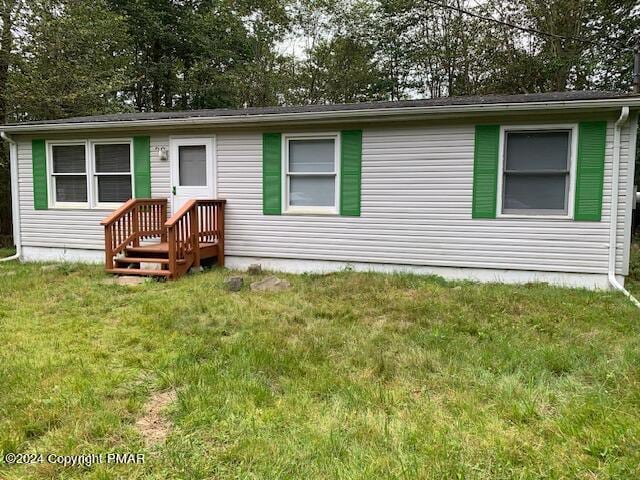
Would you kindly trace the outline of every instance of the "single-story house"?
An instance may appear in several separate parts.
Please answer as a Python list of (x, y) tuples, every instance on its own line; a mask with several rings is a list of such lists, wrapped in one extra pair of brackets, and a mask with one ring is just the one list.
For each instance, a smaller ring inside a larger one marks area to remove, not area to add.
[[(405, 271), (440, 275), (446, 278), (506, 282), (542, 282), (591, 288), (609, 288), (612, 281), (623, 285), (629, 266), (637, 130), (640, 96), (622, 93), (580, 91), (542, 94), (461, 97), (354, 104), (117, 114), (1, 125), (2, 138), (11, 142), (11, 163), (14, 188), (14, 235), (22, 261), (103, 261), (115, 273), (144, 261), (135, 251), (155, 242), (174, 244), (173, 265), (193, 266), (189, 243), (194, 228), (211, 256), (223, 255), (227, 266), (241, 269), (258, 262), (266, 269), (296, 272), (319, 272), (341, 270)], [(193, 199), (223, 199), (227, 202), (197, 202)]]

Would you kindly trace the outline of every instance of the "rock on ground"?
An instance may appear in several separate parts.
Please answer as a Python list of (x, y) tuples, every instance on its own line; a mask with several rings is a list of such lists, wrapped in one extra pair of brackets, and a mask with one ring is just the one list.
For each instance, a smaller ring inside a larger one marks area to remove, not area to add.
[(282, 280), (277, 277), (273, 276), (268, 277), (259, 281), (251, 283), (251, 291), (279, 291), (287, 289), (291, 287), (291, 284), (286, 280)]
[(113, 277), (105, 279), (101, 284), (110, 285), (120, 285), (133, 286), (140, 285), (146, 282), (148, 278), (141, 276), (116, 276), (118, 277)]
[(236, 292), (241, 290), (243, 286), (244, 282), (243, 277), (239, 276), (234, 276), (227, 278), (225, 281), (225, 285), (227, 289), (228, 290), (232, 292)]
[(247, 272), (251, 275), (258, 275), (262, 273), (262, 269), (260, 264), (253, 264), (249, 265)]

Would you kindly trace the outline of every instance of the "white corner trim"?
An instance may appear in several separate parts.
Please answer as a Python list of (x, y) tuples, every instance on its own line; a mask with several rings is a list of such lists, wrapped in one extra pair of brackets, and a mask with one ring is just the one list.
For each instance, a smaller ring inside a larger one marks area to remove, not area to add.
[[(289, 273), (329, 273), (344, 270), (351, 270), (361, 272), (398, 273), (408, 273), (420, 275), (436, 275), (448, 280), (464, 280), (487, 283), (523, 284), (528, 283), (546, 283), (557, 286), (575, 288), (583, 288), (593, 290), (610, 290), (611, 286), (606, 273), (597, 274), (493, 269), (419, 266), (409, 265), (331, 261), (229, 256), (225, 256), (225, 266), (232, 269), (245, 270), (252, 264), (260, 264), (264, 269)], [(619, 275), (618, 280), (622, 284), (625, 278)]]

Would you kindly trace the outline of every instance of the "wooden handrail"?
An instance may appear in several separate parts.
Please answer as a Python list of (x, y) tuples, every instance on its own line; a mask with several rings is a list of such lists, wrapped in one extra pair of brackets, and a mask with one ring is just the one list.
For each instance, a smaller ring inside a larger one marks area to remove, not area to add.
[(168, 228), (173, 226), (184, 216), (186, 212), (192, 209), (195, 205), (197, 201), (196, 199), (192, 199), (185, 202), (180, 209), (176, 212), (165, 222), (164, 226)]
[(177, 271), (178, 262), (183, 260), (191, 255), (194, 267), (200, 267), (200, 243), (217, 244), (218, 252), (218, 263), (224, 266), (224, 206), (227, 200), (209, 199), (190, 199), (164, 223), (167, 232), (168, 244), (169, 268), (172, 272)]
[(132, 208), (136, 203), (138, 199), (130, 199), (117, 209), (110, 215), (101, 221), (100, 223), (102, 226), (106, 226), (110, 225)]
[(206, 205), (204, 204), (214, 205), (218, 204), (219, 205), (226, 204), (226, 200), (222, 199), (191, 199), (184, 203), (182, 207), (176, 212), (165, 222), (164, 227), (171, 227), (176, 224), (181, 217), (196, 204), (201, 205), (199, 204)]
[(135, 199), (130, 199), (117, 209), (110, 215), (101, 221), (100, 224), (104, 226), (112, 224), (136, 205), (154, 205), (159, 203), (166, 204), (168, 200), (162, 199)]
[(107, 269), (113, 268), (114, 258), (129, 246), (139, 246), (141, 240), (157, 237), (164, 238), (164, 230), (163, 226), (167, 215), (167, 199), (130, 199), (100, 223), (105, 228), (105, 264)]

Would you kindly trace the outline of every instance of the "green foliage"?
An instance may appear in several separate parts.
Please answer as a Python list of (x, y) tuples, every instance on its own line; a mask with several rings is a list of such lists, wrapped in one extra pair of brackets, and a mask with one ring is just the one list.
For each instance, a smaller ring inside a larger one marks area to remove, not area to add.
[(129, 67), (131, 62), (128, 50), (129, 38), (123, 18), (110, 10), (104, 1), (82, 2), (65, 0), (32, 2), (26, 20), (28, 36), (21, 46), (22, 55), (13, 67), (8, 87), (9, 96), (12, 102), (10, 116), (19, 119), (44, 119), (114, 112), (127, 108), (121, 103), (120, 95), (130, 75)]

